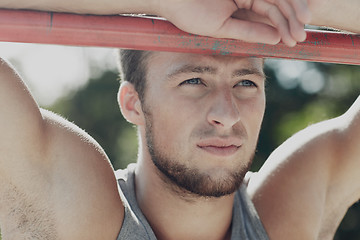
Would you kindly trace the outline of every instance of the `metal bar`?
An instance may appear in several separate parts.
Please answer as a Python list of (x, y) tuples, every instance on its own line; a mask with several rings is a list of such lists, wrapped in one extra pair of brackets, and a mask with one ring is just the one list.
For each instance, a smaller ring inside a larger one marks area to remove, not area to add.
[(226, 39), (219, 39), (195, 35), (183, 32), (167, 21), (159, 19), (144, 18), (124, 16), (105, 16), (85, 15), (19, 10), (8, 10), (2, 9), (0, 13), (0, 41), (13, 42), (69, 45), (78, 46), (95, 46), (160, 51), (185, 52), (203, 54), (213, 54), (237, 56), (248, 56), (295, 59), (311, 61), (351, 64), (360, 65), (360, 35), (331, 32), (312, 31), (307, 30), (307, 40), (292, 48), (288, 47), (281, 43), (276, 46), (256, 43), (248, 43), (236, 40)]

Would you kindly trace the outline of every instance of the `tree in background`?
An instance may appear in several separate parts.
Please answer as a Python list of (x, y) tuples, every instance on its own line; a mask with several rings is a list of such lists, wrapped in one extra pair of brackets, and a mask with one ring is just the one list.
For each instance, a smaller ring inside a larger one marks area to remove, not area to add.
[(111, 161), (115, 169), (124, 168), (131, 162), (135, 162), (137, 157), (137, 146), (136, 129), (129, 124), (122, 116), (117, 101), (117, 93), (120, 84), (118, 78), (118, 74), (114, 72), (108, 71), (102, 74), (99, 78), (92, 79), (80, 90), (73, 92), (57, 101), (50, 109), (66, 118), (87, 131), (104, 149)]
[[(265, 71), (268, 77), (267, 84), (267, 108), (252, 169), (254, 171), (258, 170), (272, 151), (285, 140), (296, 132), (313, 123), (340, 115), (349, 107), (359, 94), (360, 90), (360, 68), (353, 66), (318, 63), (274, 61), (270, 61), (266, 64)], [(126, 167), (128, 163), (136, 161), (137, 148), (136, 129), (126, 122), (121, 115), (116, 99), (119, 86), (118, 75), (113, 72), (106, 72), (98, 78), (90, 79), (87, 85), (78, 91), (72, 93), (56, 102), (50, 109), (60, 114), (84, 129), (100, 143), (107, 153), (115, 169)], [(336, 240), (344, 239), (351, 240), (360, 239), (360, 209), (359, 204), (355, 204), (349, 211), (342, 223), (335, 237)]]

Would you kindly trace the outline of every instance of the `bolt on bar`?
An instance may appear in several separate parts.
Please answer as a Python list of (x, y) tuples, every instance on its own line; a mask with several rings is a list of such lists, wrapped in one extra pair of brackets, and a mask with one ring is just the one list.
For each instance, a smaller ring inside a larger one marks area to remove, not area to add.
[(310, 61), (337, 63), (360, 65), (360, 35), (321, 31), (307, 30), (307, 39), (293, 48), (288, 47), (281, 43), (274, 45), (251, 43), (229, 39), (219, 39), (191, 34), (181, 31), (169, 22), (161, 19), (113, 15), (109, 16), (87, 15), (20, 10), (10, 10), (0, 9), (0, 41), (11, 42), (54, 44), (78, 46), (89, 46), (110, 47), (145, 50), (181, 52), (238, 56), (247, 56), (294, 59)]

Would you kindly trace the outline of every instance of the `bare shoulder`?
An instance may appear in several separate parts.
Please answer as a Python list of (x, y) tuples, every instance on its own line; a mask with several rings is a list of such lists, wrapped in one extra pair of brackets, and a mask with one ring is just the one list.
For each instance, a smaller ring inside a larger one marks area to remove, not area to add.
[(45, 239), (115, 239), (120, 229), (123, 216), (123, 208), (119, 195), (117, 184), (112, 167), (101, 147), (86, 133), (75, 125), (48, 111), (41, 110), (45, 127), (46, 148), (43, 154), (45, 159), (37, 161), (22, 161), (26, 165), (14, 171), (0, 182), (1, 198), (0, 215), (3, 239), (24, 239), (28, 238)]

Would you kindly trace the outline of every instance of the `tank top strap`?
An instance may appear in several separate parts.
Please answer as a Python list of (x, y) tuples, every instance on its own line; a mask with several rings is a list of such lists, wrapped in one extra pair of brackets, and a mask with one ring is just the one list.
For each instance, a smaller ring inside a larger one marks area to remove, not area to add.
[(116, 170), (115, 175), (118, 180), (118, 185), (120, 189), (120, 196), (123, 203), (125, 209), (125, 213), (123, 223), (117, 240), (155, 240), (157, 239), (145, 217), (142, 213), (138, 205), (136, 200), (134, 179), (135, 164), (130, 164), (127, 169), (123, 170)]
[(233, 210), (232, 231), (231, 240), (267, 240), (269, 239), (265, 229), (259, 217), (255, 208), (246, 191), (246, 185), (242, 184), (240, 188), (235, 194)]

